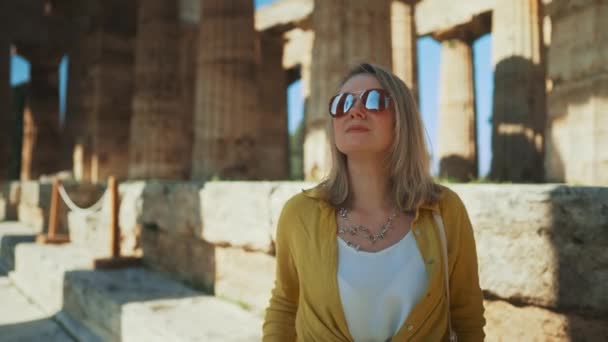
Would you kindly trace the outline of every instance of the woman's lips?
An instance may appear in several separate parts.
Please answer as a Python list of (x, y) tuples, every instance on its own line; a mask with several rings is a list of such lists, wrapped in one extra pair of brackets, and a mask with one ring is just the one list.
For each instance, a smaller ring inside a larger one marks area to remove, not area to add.
[(348, 128), (347, 128), (346, 132), (366, 132), (370, 130), (367, 127), (354, 125)]

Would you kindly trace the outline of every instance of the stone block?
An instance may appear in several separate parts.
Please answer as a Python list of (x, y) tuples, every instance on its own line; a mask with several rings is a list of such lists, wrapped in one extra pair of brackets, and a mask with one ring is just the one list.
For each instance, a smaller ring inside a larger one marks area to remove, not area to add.
[(0, 222), (0, 273), (7, 272), (14, 269), (15, 259), (15, 250), (18, 244), (23, 243), (29, 243), (35, 241), (35, 234), (30, 228), (19, 222)]
[(34, 341), (57, 342), (72, 342), (73, 340), (56, 322), (31, 302), (10, 283), (6, 277), (0, 277), (0, 302), (3, 308), (0, 312), (0, 339), (3, 341)]
[(240, 247), (253, 250), (266, 251), (271, 250), (271, 225), (269, 199), (273, 187), (271, 182), (208, 182), (201, 191), (203, 224), (202, 238), (211, 243), (226, 246)]
[[(76, 212), (70, 212), (68, 215), (68, 221), (70, 241), (73, 244), (85, 247), (96, 257), (102, 258), (109, 257), (111, 253), (111, 237), (109, 213), (105, 210), (93, 215), (88, 215), (84, 213)], [(135, 256), (140, 254), (139, 237), (140, 234), (138, 230), (141, 227), (137, 225), (126, 228), (120, 227), (121, 253), (122, 256)]]
[(479, 261), (480, 282), (482, 289), (503, 299), (560, 310), (585, 310), (598, 313), (605, 313), (608, 306), (608, 291), (604, 285), (608, 279), (608, 228), (608, 188), (575, 187), (550, 185), (449, 185), (461, 197), (467, 208), (474, 229)]
[(93, 257), (85, 249), (71, 245), (41, 245), (33, 243), (22, 243), (17, 246), (15, 256), (15, 270), (9, 274), (10, 278), (21, 291), (35, 302), (49, 314), (53, 314), (61, 310), (63, 306), (64, 282), (64, 273), (75, 269), (84, 270), (91, 269)]
[(262, 323), (261, 319), (231, 303), (209, 296), (196, 296), (177, 299), (159, 299), (152, 301), (132, 303), (123, 306), (122, 324), (129, 329), (123, 328), (122, 337), (122, 342), (132, 342), (145, 341), (154, 342), (177, 341), (244, 342), (261, 340)]
[(122, 332), (128, 330), (129, 326), (122, 326), (122, 309), (125, 304), (132, 302), (145, 302), (149, 300), (195, 296), (195, 292), (183, 286), (160, 275), (138, 268), (132, 268), (116, 271), (84, 271), (78, 270), (68, 271), (65, 275), (64, 300), (63, 311), (73, 318), (78, 320), (85, 326), (106, 341), (121, 341)]
[(277, 182), (270, 195), (270, 210), (271, 228), (272, 240), (275, 241), (277, 224), (283, 207), (286, 201), (303, 190), (313, 188), (316, 184), (312, 182)]
[(605, 319), (589, 318), (572, 313), (561, 313), (548, 310), (540, 307), (528, 306), (515, 306), (507, 302), (498, 300), (484, 300), (486, 324), (484, 329), (487, 341), (594, 341), (608, 336), (608, 325)]
[(147, 182), (142, 194), (142, 213), (141, 222), (145, 225), (152, 223), (157, 225), (159, 229), (174, 235), (190, 236), (199, 235), (201, 230), (201, 205), (199, 195), (202, 184), (198, 183), (178, 182)]
[(202, 228), (199, 192), (202, 184), (194, 182), (165, 182), (155, 181), (153, 182), (130, 182), (121, 184), (119, 188), (121, 199), (119, 218), (119, 225), (126, 231), (134, 231), (136, 226), (143, 226), (149, 229), (165, 231), (170, 234), (186, 236), (200, 235)]
[(144, 228), (141, 238), (144, 262), (151, 269), (169, 274), (173, 277), (185, 282), (194, 287), (209, 293), (213, 293), (215, 278), (215, 248), (213, 245), (194, 237), (182, 237), (169, 234), (160, 230), (152, 230)]
[(222, 298), (238, 303), (261, 317), (268, 305), (275, 278), (275, 258), (267, 254), (258, 252), (248, 252), (238, 248), (215, 248), (215, 254), (216, 266), (215, 295)]
[[(5, 202), (2, 204), (0, 204), (0, 221), (5, 220), (17, 220), (17, 208), (20, 201), (20, 197), (21, 189), (20, 182), (16, 181), (12, 181), (4, 183), (0, 187), (0, 201)], [(4, 214), (1, 214), (3, 210)]]

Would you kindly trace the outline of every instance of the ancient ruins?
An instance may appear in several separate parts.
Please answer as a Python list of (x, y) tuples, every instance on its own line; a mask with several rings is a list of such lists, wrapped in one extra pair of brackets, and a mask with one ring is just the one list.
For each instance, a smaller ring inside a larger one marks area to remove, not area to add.
[[(19, 324), (0, 314), (0, 336), (18, 337), (26, 330), (57, 340), (102, 341), (259, 341), (262, 317), (274, 279), (274, 234), (281, 207), (290, 196), (322, 179), (329, 166), (327, 103), (344, 73), (356, 62), (367, 61), (390, 67), (418, 94), (416, 39), (430, 35), (441, 44), (438, 134), (439, 175), (464, 182), (479, 179), (472, 42), (490, 32), (494, 73), (491, 184), (449, 184), (464, 200), (474, 227), (478, 249), (481, 287), (484, 291), (488, 340), (599, 340), (608, 335), (608, 165), (608, 110), (608, 2), (595, 0), (280, 0), (255, 10), (253, 0), (0, 0), (0, 299), (24, 317)], [(290, 181), (286, 88), (301, 78), (305, 107), (302, 181)], [(93, 260), (109, 256), (108, 244), (119, 241), (121, 255), (142, 258), (144, 266), (109, 272), (93, 269)], [(31, 63), (29, 84), (10, 87), (10, 59), (15, 53)], [(67, 110), (63, 122), (59, 114), (59, 61), (69, 56)], [(48, 234), (50, 225), (69, 235), (70, 243), (58, 245), (33, 243), (37, 233)], [(107, 181), (111, 175), (119, 179), (118, 202), (111, 202)], [(112, 240), (108, 227), (113, 219), (120, 230), (118, 240)], [(61, 186), (53, 188), (52, 179), (61, 178)]]

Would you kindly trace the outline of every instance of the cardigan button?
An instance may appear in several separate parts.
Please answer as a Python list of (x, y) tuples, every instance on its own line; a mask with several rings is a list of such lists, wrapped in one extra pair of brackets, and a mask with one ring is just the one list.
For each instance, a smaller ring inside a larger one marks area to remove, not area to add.
[(419, 229), (415, 229), (414, 232), (415, 234), (419, 236), (420, 234), (420, 230)]
[(407, 326), (407, 330), (410, 331), (413, 329), (413, 324), (412, 326), (411, 324)]

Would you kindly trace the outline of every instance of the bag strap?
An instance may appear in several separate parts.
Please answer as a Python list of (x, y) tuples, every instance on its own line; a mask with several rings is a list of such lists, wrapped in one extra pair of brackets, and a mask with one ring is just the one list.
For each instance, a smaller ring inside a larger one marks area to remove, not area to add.
[(452, 329), (451, 317), (450, 308), (450, 296), (448, 258), (448, 254), (446, 236), (444, 225), (441, 215), (433, 210), (433, 216), (437, 224), (443, 252), (442, 254), (443, 256), (444, 274), (446, 294), (448, 309), (448, 319), (449, 337), (449, 341), (455, 342), (457, 339), (456, 333)]

